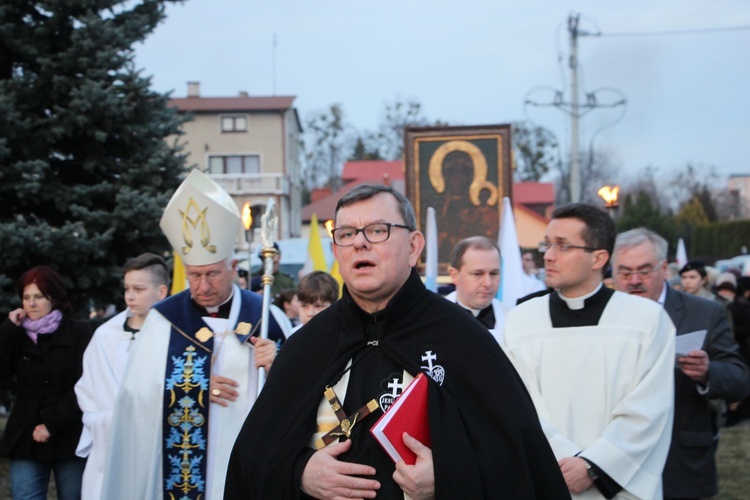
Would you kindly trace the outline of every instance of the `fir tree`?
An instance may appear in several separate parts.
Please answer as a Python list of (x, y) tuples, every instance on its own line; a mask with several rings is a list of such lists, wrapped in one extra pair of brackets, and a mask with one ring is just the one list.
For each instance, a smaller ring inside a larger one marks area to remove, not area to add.
[(168, 105), (168, 96), (150, 91), (150, 81), (135, 68), (133, 45), (144, 40), (164, 18), (165, 0), (120, 1), (116, 0), (5, 0), (0, 8), (0, 220), (0, 312), (19, 305), (14, 283), (26, 269), (38, 265), (51, 265), (63, 276), (79, 313), (91, 300), (121, 304), (121, 267), (126, 259), (147, 251), (164, 253), (169, 247), (158, 226), (163, 209), (179, 181), (185, 162), (176, 139), (182, 119)]

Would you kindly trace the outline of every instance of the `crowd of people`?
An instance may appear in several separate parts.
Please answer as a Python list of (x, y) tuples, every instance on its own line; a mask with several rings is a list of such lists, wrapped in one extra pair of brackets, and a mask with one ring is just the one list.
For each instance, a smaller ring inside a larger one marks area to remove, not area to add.
[[(410, 200), (388, 186), (362, 184), (342, 197), (336, 206), (332, 240), (344, 287), (326, 272), (315, 271), (295, 280), (277, 269), (282, 257), (276, 245), (273, 287), (258, 286), (264, 280), (238, 269), (233, 251), (241, 220), (234, 200), (207, 176), (193, 170), (166, 206), (160, 226), (185, 265), (187, 289), (167, 298), (168, 266), (162, 257), (148, 252), (130, 259), (123, 267), (125, 309), (92, 331), (90, 322), (74, 320), (61, 275), (45, 265), (28, 270), (17, 282), (21, 304), (0, 326), (0, 381), (16, 380), (16, 396), (0, 448), (9, 459), (13, 499), (44, 498), (53, 473), (60, 500), (75, 499), (463, 498), (708, 498), (719, 492), (715, 460), (720, 425), (734, 425), (749, 417), (750, 309), (740, 275), (722, 274), (709, 289), (706, 266), (694, 261), (679, 269), (680, 285), (670, 276), (666, 240), (643, 227), (618, 234), (610, 215), (597, 207), (578, 203), (556, 208), (539, 249), (544, 262), (542, 280), (532, 251), (523, 253), (527, 295), (512, 310), (497, 300), (503, 261), (497, 244), (483, 235), (466, 238), (454, 246), (448, 271), (454, 290), (444, 297), (426, 290), (416, 268), (425, 244)], [(420, 373), (428, 375), (429, 444), (402, 433), (403, 444), (417, 456), (415, 463), (394, 462), (368, 430)], [(264, 312), (263, 287), (275, 300)]]

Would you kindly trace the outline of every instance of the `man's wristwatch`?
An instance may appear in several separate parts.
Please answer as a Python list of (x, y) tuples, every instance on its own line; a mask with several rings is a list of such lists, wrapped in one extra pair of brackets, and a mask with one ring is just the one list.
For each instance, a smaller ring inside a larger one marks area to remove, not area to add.
[(588, 477), (593, 481), (595, 481), (599, 479), (599, 477), (595, 470), (592, 466), (587, 460), (582, 458), (583, 461), (587, 472)]

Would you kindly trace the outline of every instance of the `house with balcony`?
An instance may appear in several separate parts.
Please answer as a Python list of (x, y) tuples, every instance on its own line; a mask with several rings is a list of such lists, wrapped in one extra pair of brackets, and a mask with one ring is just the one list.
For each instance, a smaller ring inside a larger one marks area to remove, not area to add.
[[(208, 174), (231, 195), (241, 209), (248, 202), (252, 209), (254, 232), (257, 236), (254, 248), (258, 245), (260, 221), (270, 198), (275, 200), (279, 217), (277, 239), (286, 239), (300, 236), (302, 127), (294, 102), (296, 96), (251, 96), (244, 92), (234, 97), (204, 97), (200, 95), (200, 83), (189, 82), (187, 97), (171, 99), (169, 104), (192, 118), (182, 126), (184, 134), (180, 139), (184, 143), (188, 166), (199, 169)], [(238, 248), (247, 248), (243, 235), (238, 235)]]

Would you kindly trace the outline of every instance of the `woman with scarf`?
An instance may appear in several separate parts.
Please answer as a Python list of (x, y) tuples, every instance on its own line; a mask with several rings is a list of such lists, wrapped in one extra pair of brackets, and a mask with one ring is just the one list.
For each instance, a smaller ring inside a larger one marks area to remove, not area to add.
[(82, 373), (82, 355), (92, 335), (88, 322), (70, 319), (71, 306), (60, 275), (49, 267), (39, 266), (26, 271), (19, 280), (18, 289), (23, 307), (10, 312), (7, 320), (0, 324), (0, 382), (6, 382), (15, 376), (16, 397), (0, 446), (0, 455), (10, 457), (10, 476), (13, 499), (46, 498), (50, 474), (54, 472), (59, 500), (79, 499), (85, 460), (76, 456), (75, 451), (82, 429), (82, 414), (75, 397), (74, 386)]

